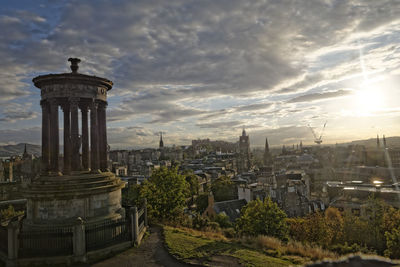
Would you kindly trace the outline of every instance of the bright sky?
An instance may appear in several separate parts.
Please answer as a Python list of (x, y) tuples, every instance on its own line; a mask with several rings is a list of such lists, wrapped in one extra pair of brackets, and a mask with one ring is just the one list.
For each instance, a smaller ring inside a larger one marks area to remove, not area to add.
[(81, 57), (80, 72), (105, 77), (115, 82), (109, 98), (108, 117), (108, 141), (113, 148), (158, 146), (158, 132), (164, 132), (164, 144), (190, 144), (192, 139), (205, 138), (236, 141), (244, 126), (250, 137), (251, 145), (263, 145), (266, 136), (270, 145), (293, 144), (311, 144), (314, 140), (308, 124), (318, 133), (327, 120), (323, 139), (325, 144), (375, 137), (376, 135), (399, 136), (400, 130), (400, 0), (321, 0), (317, 1), (273, 0), (258, 1), (228, 0), (164, 0), (73, 1), (51, 0), (2, 0), (0, 11), (0, 144), (26, 142), (40, 144), (41, 113), (40, 108), (40, 91), (33, 86), (31, 79), (39, 74), (69, 72), (67, 58)]

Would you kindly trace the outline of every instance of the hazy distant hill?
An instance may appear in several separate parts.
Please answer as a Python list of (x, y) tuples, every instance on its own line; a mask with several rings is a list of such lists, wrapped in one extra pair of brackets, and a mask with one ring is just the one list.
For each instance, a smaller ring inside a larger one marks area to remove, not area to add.
[[(7, 157), (17, 155), (22, 155), (23, 151), (24, 151), (25, 143), (20, 143), (16, 145), (8, 145), (0, 146), (0, 157)], [(39, 145), (27, 144), (27, 152), (38, 156), (41, 154), (41, 146)]]
[[(372, 139), (363, 140), (359, 140), (353, 141), (347, 144), (358, 145), (363, 145), (367, 147), (375, 147), (377, 146), (377, 142), (376, 138), (370, 138)], [(387, 147), (400, 147), (400, 136), (396, 136), (392, 137), (387, 137), (386, 139)], [(379, 139), (380, 140), (380, 144), (383, 145), (383, 140), (381, 135)]]

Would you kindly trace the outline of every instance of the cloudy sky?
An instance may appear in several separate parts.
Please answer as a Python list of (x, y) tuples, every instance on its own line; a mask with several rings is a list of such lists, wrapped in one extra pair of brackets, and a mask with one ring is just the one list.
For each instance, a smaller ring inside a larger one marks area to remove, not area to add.
[(244, 126), (249, 134), (252, 146), (262, 145), (267, 136), (271, 145), (302, 143), (311, 144), (314, 138), (307, 124), (319, 134), (325, 121), (324, 144), (374, 137), (378, 135), (395, 136), (400, 134), (400, 0), (309, 0), (305, 1), (283, 0), (246, 1), (242, 0), (147, 0), (139, 1), (127, 0), (73, 1), (51, 0), (2, 0), (0, 4), (0, 144), (27, 142), (40, 144), (41, 113), (39, 104), (41, 92), (32, 85), (31, 79), (40, 74), (69, 72), (67, 58), (81, 57), (80, 72), (105, 77), (113, 81), (115, 85), (109, 95), (108, 120), (109, 142), (113, 148), (158, 146), (158, 132), (163, 131), (166, 145), (189, 144), (192, 139), (205, 138), (236, 141)]

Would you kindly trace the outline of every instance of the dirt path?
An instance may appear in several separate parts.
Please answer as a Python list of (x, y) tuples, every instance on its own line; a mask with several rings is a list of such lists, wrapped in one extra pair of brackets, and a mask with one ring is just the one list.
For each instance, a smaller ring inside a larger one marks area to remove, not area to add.
[(157, 227), (152, 227), (150, 236), (137, 248), (127, 250), (111, 258), (92, 265), (92, 266), (97, 267), (110, 267), (108, 266), (117, 267), (158, 267), (162, 266), (167, 267), (186, 267), (194, 265), (184, 264), (178, 261), (168, 253), (164, 246), (162, 237), (161, 228)]

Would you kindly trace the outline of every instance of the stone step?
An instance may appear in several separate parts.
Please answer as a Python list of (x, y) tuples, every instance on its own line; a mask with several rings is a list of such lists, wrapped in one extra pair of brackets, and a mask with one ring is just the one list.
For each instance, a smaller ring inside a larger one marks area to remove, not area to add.
[(42, 186), (44, 185), (38, 186), (32, 186), (27, 190), (32, 191), (57, 191), (72, 190), (91, 189), (95, 188), (99, 188), (110, 185), (114, 185), (119, 184), (116, 182), (105, 182), (101, 183), (93, 183), (89, 184), (85, 183), (74, 184), (64, 185), (50, 185)]
[(65, 188), (58, 190), (43, 188), (32, 188), (24, 192), (25, 193), (31, 195), (33, 195), (40, 194), (42, 197), (46, 195), (60, 195), (58, 194), (66, 195), (70, 195), (95, 194), (97, 190), (97, 192), (111, 190), (117, 187), (122, 187), (121, 183), (114, 183), (112, 184), (95, 187), (89, 188), (85, 187), (75, 188)]
[(115, 181), (119, 181), (119, 179), (81, 179), (83, 180), (78, 180), (67, 182), (63, 181), (45, 182), (46, 183), (40, 182), (35, 182), (31, 183), (31, 187), (38, 186), (43, 187), (62, 186), (67, 186), (80, 185), (78, 184), (85, 185), (94, 185), (104, 183), (110, 183)]

